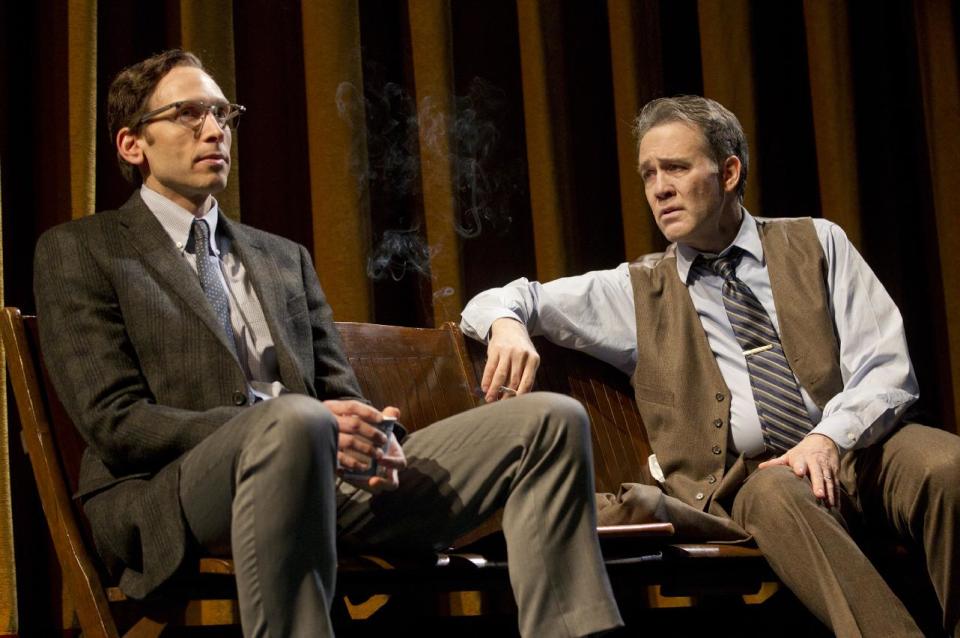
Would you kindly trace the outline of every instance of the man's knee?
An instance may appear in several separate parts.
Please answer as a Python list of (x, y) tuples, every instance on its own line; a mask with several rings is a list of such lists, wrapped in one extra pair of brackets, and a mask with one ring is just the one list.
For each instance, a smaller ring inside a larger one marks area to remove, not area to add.
[(512, 400), (523, 401), (525, 409), (532, 418), (528, 420), (531, 426), (544, 430), (549, 433), (561, 435), (570, 439), (572, 443), (579, 444), (589, 440), (589, 418), (583, 405), (578, 401), (566, 395), (548, 392), (536, 392)]
[(782, 523), (787, 517), (803, 516), (802, 511), (810, 511), (810, 507), (820, 508), (809, 482), (806, 478), (797, 477), (788, 466), (775, 466), (760, 470), (756, 470), (742, 486), (734, 501), (734, 519), (754, 534), (759, 527), (765, 527), (767, 521)]
[(270, 400), (255, 435), (248, 440), (246, 448), (274, 450), (270, 457), (275, 462), (299, 465), (306, 463), (335, 463), (338, 433), (336, 417), (320, 401), (303, 395), (289, 394)]
[(919, 468), (924, 488), (931, 498), (949, 500), (955, 503), (960, 499), (960, 437), (950, 435), (942, 446), (929, 450)]
[(887, 445), (892, 449), (891, 458), (895, 464), (887, 470), (893, 472), (895, 477), (906, 484), (914, 484), (917, 498), (925, 495), (931, 499), (957, 499), (960, 495), (960, 437), (942, 430), (916, 424), (906, 424)]

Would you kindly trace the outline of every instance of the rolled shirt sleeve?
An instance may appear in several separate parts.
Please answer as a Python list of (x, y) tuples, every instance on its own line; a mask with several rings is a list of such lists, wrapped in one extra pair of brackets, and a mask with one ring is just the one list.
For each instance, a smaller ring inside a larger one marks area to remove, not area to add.
[(461, 330), (470, 337), (486, 343), (493, 322), (500, 318), (512, 318), (524, 324), (532, 336), (541, 335), (558, 345), (582, 351), (616, 367), (628, 375), (632, 374), (636, 364), (636, 318), (628, 265), (624, 263), (613, 270), (594, 271), (578, 276), (562, 278), (542, 284), (522, 277), (500, 288), (494, 288), (476, 295), (464, 309), (461, 316)]
[(868, 446), (880, 440), (894, 428), (905, 411), (918, 398), (918, 387), (909, 355), (901, 314), (886, 290), (839, 226), (824, 220), (815, 220), (816, 229), (828, 263), (829, 289), (835, 325), (840, 346), (840, 363), (844, 389), (825, 405), (821, 419), (812, 432), (829, 436), (843, 450)]
[[(830, 303), (840, 347), (840, 363), (844, 389), (819, 410), (805, 391), (804, 399), (817, 433), (830, 437), (843, 451), (876, 443), (895, 427), (905, 411), (918, 397), (918, 387), (908, 352), (901, 314), (886, 290), (838, 225), (818, 218), (813, 222), (828, 264), (828, 287)], [(581, 350), (632, 375), (637, 361), (636, 317), (628, 264), (624, 263), (612, 270), (596, 271), (543, 284), (522, 278), (476, 295), (462, 312), (461, 329), (469, 336), (485, 343), (494, 320), (508, 316), (524, 324), (532, 335), (542, 335), (558, 345)], [(714, 349), (740, 350), (731, 329), (718, 323), (703, 326)], [(744, 361), (739, 360), (742, 374), (724, 381), (752, 407), (753, 399)], [(776, 314), (765, 270), (762, 277), (765, 284), (755, 289), (776, 324)], [(737, 427), (759, 430), (759, 420), (753, 407)], [(694, 298), (703, 321), (703, 304), (714, 303), (717, 316), (724, 312), (717, 292), (717, 300)], [(740, 447), (746, 450), (751, 448), (741, 436)], [(716, 340), (730, 343), (715, 345)]]

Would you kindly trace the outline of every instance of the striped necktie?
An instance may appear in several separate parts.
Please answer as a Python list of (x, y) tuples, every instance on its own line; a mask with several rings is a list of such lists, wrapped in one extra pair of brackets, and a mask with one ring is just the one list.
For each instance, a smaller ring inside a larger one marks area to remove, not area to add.
[(699, 255), (695, 266), (702, 272), (713, 273), (723, 278), (722, 297), (731, 326), (744, 354), (765, 443), (768, 450), (778, 453), (786, 452), (801, 441), (813, 428), (795, 377), (783, 351), (779, 337), (768, 314), (749, 287), (736, 276), (736, 269), (743, 254), (741, 249), (735, 246), (725, 255), (711, 260)]
[(235, 338), (230, 317), (230, 307), (223, 284), (214, 264), (210, 259), (209, 228), (205, 220), (194, 220), (192, 225), (197, 271), (201, 286), (212, 308), (224, 331), (232, 351), (236, 354)]

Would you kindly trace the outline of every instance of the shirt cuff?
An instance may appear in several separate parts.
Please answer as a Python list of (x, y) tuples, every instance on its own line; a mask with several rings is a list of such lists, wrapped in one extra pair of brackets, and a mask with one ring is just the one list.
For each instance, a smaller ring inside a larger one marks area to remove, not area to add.
[(836, 443), (841, 453), (848, 451), (854, 447), (862, 434), (864, 429), (859, 420), (852, 414), (836, 413), (825, 418), (812, 430), (810, 434), (819, 434), (827, 436)]
[(488, 343), (492, 324), (497, 320), (503, 318), (511, 318), (524, 325), (523, 320), (515, 313), (506, 309), (499, 309), (488, 313), (482, 312), (476, 312), (468, 319), (466, 315), (462, 315), (461, 326), (461, 330), (470, 336), (484, 343)]

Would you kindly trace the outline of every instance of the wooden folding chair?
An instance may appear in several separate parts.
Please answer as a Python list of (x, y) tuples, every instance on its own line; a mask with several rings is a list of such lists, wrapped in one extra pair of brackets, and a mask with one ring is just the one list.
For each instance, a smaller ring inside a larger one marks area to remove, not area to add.
[[(0, 320), (0, 334), (4, 344), (25, 443), (69, 598), (73, 601), (84, 637), (155, 636), (167, 626), (226, 625), (239, 624), (232, 560), (205, 558), (186, 572), (196, 577), (185, 582), (181, 598), (176, 588), (165, 588), (163, 600), (129, 601), (119, 588), (105, 585), (109, 581), (95, 552), (84, 515), (70, 495), (76, 492), (81, 458), (86, 445), (63, 408), (47, 376), (40, 353), (35, 317), (23, 317), (17, 308), (4, 308)], [(353, 323), (339, 323), (347, 356), (357, 373), (363, 394), (379, 407), (391, 404), (401, 408), (405, 425), (411, 432), (476, 405), (478, 400), (467, 380), (472, 377), (461, 336), (453, 323), (435, 330)], [(462, 589), (477, 579), (471, 564), (444, 556), (394, 566), (387, 579), (377, 563), (346, 556), (341, 565), (340, 593), (388, 591), (403, 591), (415, 583), (433, 591)], [(496, 518), (458, 543), (462, 545), (497, 530), (500, 522)]]
[(232, 561), (203, 558), (194, 569), (197, 577), (179, 598), (175, 588), (164, 592), (164, 598), (142, 602), (129, 600), (118, 587), (104, 586), (106, 578), (93, 547), (83, 514), (70, 495), (76, 491), (81, 456), (86, 446), (58, 399), (46, 374), (40, 354), (35, 317), (22, 317), (18, 308), (4, 308), (0, 317), (0, 330), (21, 425), (22, 437), (36, 481), (42, 506), (69, 596), (74, 605), (81, 629), (85, 638), (116, 638), (121, 635), (133, 638), (158, 635), (168, 625), (222, 625), (239, 624), (239, 613), (236, 605)]

